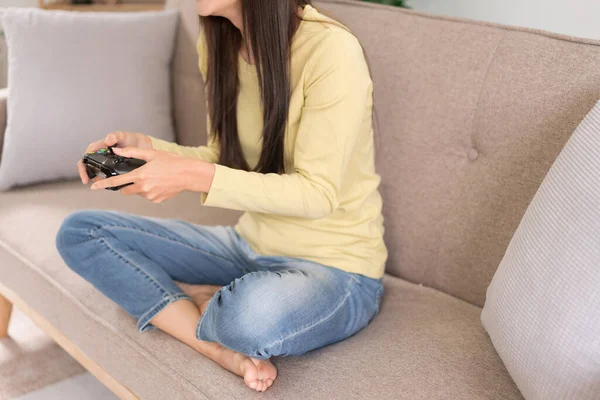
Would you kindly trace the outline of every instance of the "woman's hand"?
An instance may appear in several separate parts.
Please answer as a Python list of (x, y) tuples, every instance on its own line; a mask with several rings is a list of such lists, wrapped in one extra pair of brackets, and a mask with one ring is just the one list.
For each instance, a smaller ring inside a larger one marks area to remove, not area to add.
[[(104, 139), (89, 144), (85, 151), (86, 153), (95, 152), (100, 149), (115, 145), (122, 147), (133, 147), (145, 149), (152, 149), (152, 143), (149, 136), (139, 133), (117, 131), (109, 133)], [(77, 166), (81, 180), (85, 185), (90, 181), (86, 171), (85, 167), (81, 161), (77, 162)]]
[(131, 147), (125, 148), (114, 148), (113, 151), (120, 156), (146, 160), (146, 164), (129, 173), (101, 180), (93, 184), (91, 188), (97, 190), (133, 183), (119, 191), (125, 195), (137, 194), (155, 203), (160, 203), (174, 197), (185, 190), (208, 193), (211, 186), (215, 171), (215, 165), (195, 158), (185, 157), (173, 153), (149, 149)]

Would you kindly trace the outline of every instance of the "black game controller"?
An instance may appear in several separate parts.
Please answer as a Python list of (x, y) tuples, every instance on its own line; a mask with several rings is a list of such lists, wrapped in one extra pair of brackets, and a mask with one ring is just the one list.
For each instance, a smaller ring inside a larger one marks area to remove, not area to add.
[[(91, 152), (82, 156), (82, 162), (85, 166), (87, 174), (90, 179), (97, 177), (108, 178), (128, 173), (144, 165), (147, 162), (139, 159), (123, 157), (116, 154), (112, 150), (114, 146), (109, 146), (108, 149), (101, 149), (95, 152)], [(132, 184), (134, 182), (115, 187), (106, 188), (108, 190), (117, 191)]]

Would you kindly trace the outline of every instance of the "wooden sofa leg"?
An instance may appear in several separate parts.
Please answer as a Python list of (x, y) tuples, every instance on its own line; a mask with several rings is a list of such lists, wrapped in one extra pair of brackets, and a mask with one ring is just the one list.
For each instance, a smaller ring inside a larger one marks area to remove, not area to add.
[(11, 314), (13, 305), (9, 300), (4, 297), (5, 296), (0, 295), (0, 338), (6, 337), (8, 334), (8, 327)]

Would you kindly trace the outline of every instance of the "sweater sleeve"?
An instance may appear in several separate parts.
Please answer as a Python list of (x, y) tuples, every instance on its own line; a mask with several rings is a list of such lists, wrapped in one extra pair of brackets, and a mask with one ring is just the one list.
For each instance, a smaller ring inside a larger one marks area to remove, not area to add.
[(372, 106), (372, 83), (362, 48), (356, 38), (348, 32), (330, 31), (306, 64), (304, 87), (305, 100), (294, 149), (294, 170), (282, 175), (248, 172), (217, 165), (211, 188), (208, 193), (201, 196), (203, 205), (238, 210), (314, 219), (322, 218), (334, 212), (338, 207), (342, 179), (349, 159), (361, 130), (365, 116)]
[[(178, 144), (151, 137), (152, 147), (157, 150), (172, 152), (187, 157), (198, 158), (206, 162), (215, 163), (219, 160), (219, 146), (218, 141), (211, 133), (211, 124), (210, 117), (207, 115), (207, 131), (209, 135), (207, 146), (191, 147), (178, 145)], [(196, 45), (198, 56), (198, 67), (205, 83), (206, 82), (208, 66), (206, 40), (202, 31)]]
[(206, 146), (200, 146), (196, 147), (184, 146), (152, 137), (150, 137), (153, 149), (175, 153), (186, 157), (197, 158), (210, 163), (214, 163), (218, 162), (219, 156), (219, 151), (218, 140), (209, 138), (208, 145)]

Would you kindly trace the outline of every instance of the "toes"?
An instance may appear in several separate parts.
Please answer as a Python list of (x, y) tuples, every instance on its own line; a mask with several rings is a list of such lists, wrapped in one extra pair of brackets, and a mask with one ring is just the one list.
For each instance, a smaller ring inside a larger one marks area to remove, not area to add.
[(266, 381), (265, 382), (269, 379), (275, 379), (277, 375), (277, 371), (274, 365), (268, 360), (261, 360), (251, 359), (256, 366), (258, 371), (258, 375), (259, 379)]
[(245, 370), (244, 375), (246, 384), (251, 388), (259, 392), (264, 392), (272, 386), (277, 375), (277, 371), (274, 365), (268, 360), (261, 360), (249, 358), (250, 363), (245, 365)]
[(258, 392), (261, 392), (263, 387), (262, 382), (263, 381), (256, 380), (258, 381), (251, 382), (249, 385), (251, 388)]
[(272, 379), (265, 380), (267, 381), (258, 380), (250, 382), (246, 382), (247, 386), (254, 390), (258, 392), (264, 392), (271, 387), (273, 383)]

